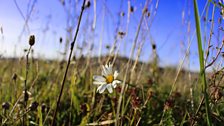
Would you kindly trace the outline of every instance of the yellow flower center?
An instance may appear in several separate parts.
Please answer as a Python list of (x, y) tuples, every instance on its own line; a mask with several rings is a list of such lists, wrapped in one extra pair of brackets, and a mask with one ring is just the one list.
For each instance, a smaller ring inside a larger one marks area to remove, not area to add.
[(106, 82), (108, 83), (112, 83), (114, 79), (113, 75), (109, 75), (107, 76), (106, 77)]

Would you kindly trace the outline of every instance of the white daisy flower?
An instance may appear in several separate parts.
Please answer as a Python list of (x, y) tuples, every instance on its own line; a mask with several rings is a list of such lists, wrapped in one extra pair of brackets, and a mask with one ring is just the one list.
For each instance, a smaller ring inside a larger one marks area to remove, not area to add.
[(116, 79), (119, 73), (116, 71), (115, 70), (113, 74), (112, 66), (109, 62), (109, 65), (106, 64), (105, 66), (102, 66), (102, 71), (101, 75), (102, 73), (101, 77), (100, 75), (94, 75), (93, 77), (93, 81), (94, 79), (93, 84), (100, 86), (97, 88), (97, 92), (102, 93), (105, 91), (106, 88), (109, 92), (110, 93), (114, 92), (113, 91), (113, 88), (116, 88), (117, 84), (121, 83), (121, 81), (117, 80)]

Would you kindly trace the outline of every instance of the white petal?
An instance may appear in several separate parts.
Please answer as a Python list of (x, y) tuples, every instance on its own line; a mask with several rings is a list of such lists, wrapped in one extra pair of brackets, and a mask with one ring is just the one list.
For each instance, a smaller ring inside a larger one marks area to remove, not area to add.
[(105, 67), (105, 74), (106, 76), (110, 75), (110, 72), (108, 67)]
[(107, 80), (102, 76), (94, 75), (93, 78), (95, 81), (104, 82)]
[(107, 70), (108, 74), (112, 75), (113, 73), (111, 65)]
[(93, 84), (98, 85), (102, 85), (107, 83), (104, 81), (105, 82), (101, 81), (103, 82), (99, 81), (93, 81)]
[(110, 75), (113, 73), (112, 68), (113, 66), (110, 62), (108, 66), (108, 71)]
[(117, 84), (114, 80), (112, 83), (113, 88), (116, 88)]
[(118, 80), (114, 80), (112, 83), (113, 88), (116, 88), (117, 84), (121, 83), (122, 82)]
[(118, 80), (114, 80), (114, 82), (117, 82), (115, 83), (120, 84), (122, 82)]
[(117, 72), (119, 71), (115, 71), (114, 74), (114, 79), (116, 79), (119, 73)]
[(107, 69), (109, 67), (107, 63), (105, 66)]
[(111, 84), (107, 84), (107, 89), (109, 92), (110, 93), (114, 92), (113, 91)]
[(99, 90), (99, 93), (103, 93), (107, 87), (107, 84), (106, 84), (99, 86), (97, 89), (98, 92)]
[(102, 68), (102, 73), (100, 73), (104, 76), (108, 76), (107, 71), (107, 67), (106, 69), (103, 65)]
[(109, 67), (112, 67), (113, 66), (109, 61)]
[(112, 75), (113, 74), (112, 67), (112, 66), (109, 62), (109, 66), (107, 63), (104, 67), (104, 68), (106, 75), (104, 76)]

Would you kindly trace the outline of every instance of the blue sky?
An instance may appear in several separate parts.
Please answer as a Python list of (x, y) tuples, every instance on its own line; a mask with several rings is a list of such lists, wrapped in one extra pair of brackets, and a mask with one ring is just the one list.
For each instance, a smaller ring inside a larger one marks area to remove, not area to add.
[[(66, 21), (68, 18), (68, 13), (67, 13), (59, 0), (17, 0), (18, 5), (25, 17), (30, 10), (33, 3), (34, 3), (34, 8), (31, 14), (30, 20), (28, 22), (30, 32), (26, 30), (21, 34), (24, 25), (24, 21), (15, 4), (15, 0), (0, 0), (0, 26), (3, 30), (3, 34), (0, 34), (0, 54), (6, 57), (9, 56), (15, 56), (19, 57), (24, 55), (23, 50), (24, 48), (28, 48), (28, 36), (33, 33), (36, 37), (36, 43), (34, 47), (36, 57), (47, 58), (61, 58), (60, 52), (62, 52), (64, 47), (59, 42), (59, 38), (62, 37), (65, 41), (66, 33)], [(183, 57), (188, 44), (188, 37), (193, 38), (190, 56), (190, 69), (197, 70), (198, 68), (198, 60), (196, 36), (193, 34), (195, 29), (193, 7), (193, 1), (185, 0), (159, 0), (158, 9), (155, 17), (153, 17), (153, 22), (150, 28), (150, 32), (145, 34), (145, 30), (141, 31), (139, 36), (138, 43), (143, 42), (143, 35), (147, 34), (140, 59), (144, 61), (148, 61), (152, 59), (152, 52), (150, 44), (150, 35), (152, 37), (158, 48), (158, 53), (160, 60), (160, 65), (165, 66), (169, 65), (174, 66), (179, 64)], [(107, 45), (113, 45), (116, 27), (119, 19), (121, 24), (118, 31), (125, 31), (126, 29), (128, 4), (127, 0), (96, 0), (97, 19), (94, 33), (91, 29), (94, 14), (93, 7), (93, 0), (90, 0), (91, 4), (90, 8), (85, 10), (78, 38), (76, 44), (81, 46), (85, 40), (88, 43), (84, 53), (87, 53), (88, 48), (88, 44), (94, 43), (94, 47), (92, 55), (98, 55), (99, 45), (100, 40), (102, 36), (102, 47), (103, 45), (102, 53), (105, 54), (109, 51), (104, 47)], [(130, 0), (131, 5), (133, 6), (135, 11), (130, 16), (130, 21), (128, 35), (123, 39), (119, 39), (120, 46), (119, 55), (128, 56), (137, 30), (145, 0)], [(73, 27), (75, 29), (77, 22), (77, 17), (79, 14), (82, 1), (76, 2), (73, 1), (72, 5), (72, 14), (73, 18), (70, 23)], [(215, 35), (217, 35), (218, 27), (217, 21), (220, 16), (220, 10), (216, 7), (215, 14)], [(152, 16), (155, 11), (156, 0), (152, 0), (148, 7)], [(198, 0), (200, 15), (205, 5), (207, 0)], [(152, 17), (144, 19), (147, 21), (142, 24), (142, 29), (145, 29), (150, 24)], [(202, 30), (207, 29), (208, 32), (211, 26), (209, 22), (204, 26), (202, 21)], [(208, 17), (211, 18), (212, 9), (212, 5), (209, 6)], [(190, 34), (187, 33), (187, 22), (190, 21)], [(120, 11), (124, 12), (126, 16), (118, 18)], [(65, 0), (65, 4), (66, 8), (69, 8), (68, 0)], [(214, 44), (219, 45), (220, 41), (214, 40)], [(224, 36), (222, 32), (220, 36)], [(79, 50), (75, 50), (77, 54)], [(21, 35), (21, 39), (18, 38)], [(183, 18), (183, 13), (184, 15), (184, 21)]]

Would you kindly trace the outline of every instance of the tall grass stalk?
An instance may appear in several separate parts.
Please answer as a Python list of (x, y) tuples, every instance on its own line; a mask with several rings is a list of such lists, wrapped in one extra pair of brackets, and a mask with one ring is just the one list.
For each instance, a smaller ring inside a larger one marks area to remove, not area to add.
[(60, 94), (59, 95), (57, 101), (57, 103), (53, 118), (52, 125), (53, 126), (57, 125), (56, 124), (56, 119), (55, 121), (56, 117), (58, 108), (62, 94), (66, 78), (68, 71), (69, 66), (71, 61), (71, 58), (74, 47), (76, 40), (78, 34), (81, 21), (84, 9), (85, 9), (85, 1), (87, 0), (83, 0), (83, 2), (79, 18), (77, 28), (75, 34), (74, 39), (71, 44), (71, 47), (69, 56), (66, 68), (63, 79), (61, 86)]
[[(32, 47), (31, 44), (26, 55), (26, 71), (25, 72), (27, 73), (25, 73), (24, 88), (24, 100), (23, 98), (24, 102), (23, 100), (24, 104), (23, 102), (24, 106), (24, 111), (26, 111), (27, 103), (27, 82), (29, 67), (29, 55)], [(23, 118), (22, 122), (23, 120), (23, 125), (25, 125), (26, 119), (26, 114), (23, 114)]]
[(202, 91), (204, 95), (205, 99), (206, 114), (207, 124), (209, 126), (211, 125), (210, 112), (209, 105), (209, 101), (207, 91), (206, 77), (205, 73), (204, 56), (202, 46), (201, 34), (200, 27), (200, 18), (198, 10), (197, 0), (194, 0), (194, 13), (195, 17), (196, 31), (197, 35), (198, 49), (199, 56), (200, 68), (200, 75), (202, 87)]
[(106, 11), (105, 13), (106, 9), (105, 11), (105, 5), (103, 5), (103, 9), (102, 20), (101, 33), (102, 33), (100, 37), (99, 44), (99, 50), (98, 61), (100, 65), (101, 63), (102, 47), (104, 45), (102, 44), (103, 42), (103, 38), (104, 34), (103, 35), (104, 31), (105, 17)]
[(138, 27), (134, 41), (132, 46), (132, 50), (131, 50), (129, 59), (127, 65), (123, 81), (122, 86), (121, 92), (119, 98), (117, 109), (116, 115), (116, 119), (115, 126), (118, 126), (119, 125), (119, 121), (118, 121), (120, 113), (120, 111), (122, 100), (124, 94), (124, 90), (126, 85), (125, 84), (127, 77), (128, 71), (130, 67), (130, 63), (132, 58), (134, 54), (134, 51), (136, 47), (136, 45), (138, 38), (141, 27), (141, 23), (142, 24), (145, 13), (145, 11), (147, 8), (149, 0), (146, 0), (146, 1), (142, 14)]

